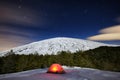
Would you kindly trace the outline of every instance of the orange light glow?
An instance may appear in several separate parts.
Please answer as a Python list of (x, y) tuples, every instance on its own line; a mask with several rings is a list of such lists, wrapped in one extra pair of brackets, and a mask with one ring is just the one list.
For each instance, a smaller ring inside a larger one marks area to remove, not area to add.
[(53, 66), (52, 71), (54, 72), (58, 71), (58, 70), (57, 66)]
[(58, 73), (62, 74), (65, 73), (65, 72), (60, 64), (52, 64), (48, 70), (47, 73)]

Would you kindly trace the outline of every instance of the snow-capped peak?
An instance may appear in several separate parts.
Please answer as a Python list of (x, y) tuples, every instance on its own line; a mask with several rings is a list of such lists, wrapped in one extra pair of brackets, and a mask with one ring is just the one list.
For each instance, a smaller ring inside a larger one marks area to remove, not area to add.
[[(38, 41), (39, 42), (34, 42), (29, 44), (17, 47), (12, 49), (15, 54), (31, 54), (31, 53), (33, 54), (37, 52), (39, 54), (44, 54), (42, 55), (47, 54), (56, 54), (61, 51), (69, 51), (73, 53), (74, 52), (79, 51), (83, 51), (96, 48), (96, 47), (105, 46), (110, 46), (110, 45), (102, 43), (92, 41), (79, 39), (74, 38), (60, 37), (56, 37), (58, 38), (54, 38)], [(11, 50), (8, 50), (8, 51), (2, 52), (2, 55), (7, 53), (9, 51)]]

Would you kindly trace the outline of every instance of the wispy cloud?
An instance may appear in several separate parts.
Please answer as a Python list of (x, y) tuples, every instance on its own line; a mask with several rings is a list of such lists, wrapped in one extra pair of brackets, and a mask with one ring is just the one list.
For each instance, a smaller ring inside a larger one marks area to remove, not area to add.
[(9, 35), (7, 36), (3, 34), (0, 34), (0, 51), (2, 51), (15, 47), (20, 46), (24, 44), (26, 44), (30, 42), (32, 42), (32, 40), (28, 38), (21, 36)]
[(0, 34), (8, 35), (12, 34), (11, 35), (23, 36), (26, 37), (30, 37), (31, 35), (31, 37), (35, 35), (35, 34), (30, 32), (23, 29), (15, 28), (16, 27), (4, 26), (0, 26)]
[(35, 36), (35, 34), (33, 33), (24, 31), (23, 29), (22, 31), (20, 30), (12, 27), (6, 26), (0, 26), (1, 30), (0, 28), (0, 51), (6, 50), (11, 48), (26, 44), (33, 41), (34, 37), (33, 39), (31, 38)]
[(89, 37), (87, 39), (91, 40), (104, 41), (109, 41), (116, 40), (120, 40), (120, 25), (115, 25), (117, 26), (113, 26), (106, 28), (102, 29), (98, 32), (100, 32), (100, 34)]
[(15, 47), (29, 43), (34, 41), (34, 38), (33, 38), (36, 34), (33, 32), (29, 31), (29, 28), (41, 27), (39, 26), (43, 25), (43, 22), (42, 17), (39, 13), (38, 15), (37, 12), (31, 8), (32, 9), (25, 7), (27, 6), (25, 6), (21, 8), (18, 8), (20, 7), (16, 4), (8, 3), (0, 3), (0, 51), (2, 51)]
[(42, 25), (43, 23), (42, 16), (38, 15), (37, 12), (32, 9), (26, 8), (28, 7), (20, 8), (19, 10), (18, 5), (13, 4), (9, 4), (7, 3), (5, 4), (0, 4), (0, 23), (11, 23), (25, 25), (31, 25), (35, 27), (39, 25)]

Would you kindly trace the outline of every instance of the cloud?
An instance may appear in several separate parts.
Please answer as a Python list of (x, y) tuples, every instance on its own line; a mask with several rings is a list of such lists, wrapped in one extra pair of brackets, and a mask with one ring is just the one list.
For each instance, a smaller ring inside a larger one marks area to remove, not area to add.
[(32, 42), (32, 39), (22, 36), (12, 35), (7, 34), (9, 35), (0, 34), (0, 51), (2, 51), (15, 47), (19, 46)]
[(18, 29), (12, 28), (8, 26), (0, 26), (1, 27), (0, 32), (0, 51), (2, 51), (15, 47), (23, 45), (34, 41), (33, 38), (34, 40), (33, 36), (34, 38), (35, 34), (30, 32), (27, 32), (23, 30), (21, 31)]
[(23, 45), (34, 41), (35, 39), (33, 38), (37, 35), (37, 31), (36, 33), (32, 32), (31, 28), (32, 29), (36, 29), (36, 27), (38, 28), (42, 25), (44, 25), (44, 21), (42, 17), (42, 16), (43, 15), (38, 13), (41, 11), (37, 12), (31, 8), (29, 8), (26, 6), (25, 5), (20, 8), (19, 7), (17, 4), (11, 3), (0, 3), (0, 51), (2, 51), (15, 47)]
[(86, 38), (90, 40), (105, 41), (116, 40), (120, 40), (120, 33), (109, 33), (107, 34), (103, 34), (97, 35), (90, 37)]
[(42, 25), (43, 23), (42, 17), (41, 16), (37, 14), (37, 12), (32, 9), (26, 8), (27, 7), (21, 8), (19, 10), (18, 5), (12, 4), (6, 4), (8, 3), (4, 4), (1, 3), (0, 6), (0, 23), (9, 23), (16, 24), (27, 25), (31, 26), (31, 25), (35, 27), (39, 25)]
[(87, 38), (87, 39), (92, 40), (103, 41), (107, 41), (120, 40), (120, 25), (115, 25), (117, 26), (112, 26), (107, 28), (101, 29), (99, 32), (103, 34), (100, 34), (93, 36)]
[(101, 30), (98, 32), (103, 33), (120, 33), (120, 25), (115, 25), (117, 26), (112, 26)]
[(0, 34), (9, 35), (11, 34), (12, 35), (22, 36), (27, 37), (31, 37), (35, 35), (35, 34), (30, 32), (23, 29), (15, 28), (16, 27), (4, 26), (0, 26)]

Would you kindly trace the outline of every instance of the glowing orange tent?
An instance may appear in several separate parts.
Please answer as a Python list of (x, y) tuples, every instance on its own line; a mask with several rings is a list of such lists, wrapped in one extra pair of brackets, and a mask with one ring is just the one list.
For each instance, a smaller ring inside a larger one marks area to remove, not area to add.
[(59, 64), (52, 64), (48, 70), (47, 73), (52, 73), (61, 74), (65, 73), (65, 72), (61, 65)]

